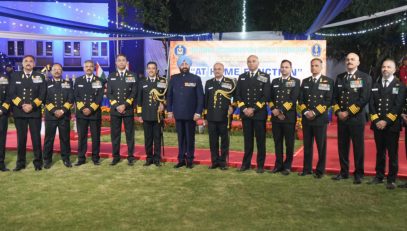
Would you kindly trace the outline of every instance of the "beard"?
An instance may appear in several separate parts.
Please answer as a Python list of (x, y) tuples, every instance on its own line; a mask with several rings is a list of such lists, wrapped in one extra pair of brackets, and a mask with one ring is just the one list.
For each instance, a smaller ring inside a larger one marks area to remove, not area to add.
[(182, 68), (180, 69), (181, 73), (185, 73), (183, 74), (189, 73), (189, 68)]

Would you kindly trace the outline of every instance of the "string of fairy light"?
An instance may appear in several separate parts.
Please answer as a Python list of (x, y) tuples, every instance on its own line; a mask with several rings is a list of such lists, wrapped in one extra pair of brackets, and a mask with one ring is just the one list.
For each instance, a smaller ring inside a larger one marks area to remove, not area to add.
[[(370, 28), (354, 31), (345, 32), (331, 33), (318, 33), (320, 32), (314, 33), (317, 35), (327, 37), (345, 37), (359, 35), (363, 35), (363, 34), (383, 29), (389, 27), (401, 24), (403, 29), (407, 19), (407, 17), (403, 17), (403, 18), (398, 19), (390, 22), (381, 24)], [(406, 35), (404, 31), (403, 30), (400, 34), (402, 44), (405, 45), (406, 43)]]
[[(55, 3), (61, 5), (66, 8), (73, 11), (84, 14), (87, 16), (96, 18), (99, 20), (104, 21), (109, 24), (116, 25), (117, 27), (119, 26), (132, 32), (137, 31), (154, 35), (168, 37), (195, 37), (208, 36), (211, 34), (209, 33), (202, 33), (186, 34), (170, 33), (160, 32), (144, 29), (143, 27), (137, 26), (128, 25), (127, 23), (113, 20), (106, 19), (103, 17), (97, 15), (96, 13), (85, 10), (75, 7), (75, 8), (70, 5), (66, 3), (61, 3), (57, 1), (55, 1)], [(123, 35), (124, 37), (128, 37), (132, 35)]]
[(242, 5), (242, 32), (246, 32), (246, 0), (243, 0)]

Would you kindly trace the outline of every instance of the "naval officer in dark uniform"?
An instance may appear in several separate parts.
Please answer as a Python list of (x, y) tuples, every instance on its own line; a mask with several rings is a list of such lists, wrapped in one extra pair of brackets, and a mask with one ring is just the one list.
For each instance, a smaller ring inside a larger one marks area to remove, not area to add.
[(386, 188), (389, 189), (396, 189), (396, 184), (395, 183), (398, 171), (398, 148), (400, 133), (402, 127), (401, 112), (405, 103), (405, 85), (397, 78), (393, 75), (396, 71), (396, 64), (394, 60), (386, 59), (382, 64), (381, 70), (382, 76), (372, 85), (372, 95), (370, 99), (369, 106), (370, 120), (371, 118), (371, 130), (373, 128), (376, 147), (376, 176), (368, 183), (375, 184), (382, 183), (385, 176), (386, 156), (386, 151), (388, 152), (389, 160), (389, 169)]
[(359, 56), (354, 53), (349, 53), (346, 58), (346, 72), (338, 75), (335, 82), (333, 101), (333, 112), (338, 118), (338, 149), (341, 169), (339, 174), (331, 178), (334, 180), (338, 180), (347, 179), (349, 176), (349, 162), (350, 140), (352, 140), (354, 155), (355, 168), (354, 177), (354, 184), (361, 184), (364, 173), (364, 132), (366, 121), (366, 112), (365, 107), (369, 102), (371, 92), (372, 78), (367, 74), (359, 70), (358, 67), (360, 65)]
[(84, 69), (85, 75), (82, 76), (76, 79), (74, 86), (74, 96), (76, 104), (76, 113), (78, 137), (78, 159), (74, 166), (79, 166), (86, 163), (86, 157), (88, 133), (88, 129), (90, 126), (90, 130), (92, 139), (92, 160), (95, 165), (100, 165), (100, 158), (99, 154), (100, 150), (101, 120), (101, 111), (100, 107), (103, 97), (103, 80), (94, 75), (94, 62), (88, 59), (84, 64)]
[(311, 70), (312, 76), (305, 78), (302, 82), (299, 99), (299, 104), (302, 117), (302, 121), (304, 142), (304, 154), (303, 171), (298, 175), (305, 176), (312, 173), (313, 150), (314, 140), (315, 138), (318, 152), (318, 162), (316, 167), (315, 178), (319, 179), (324, 175), (325, 171), (327, 140), (327, 124), (329, 123), (328, 110), (331, 105), (333, 92), (334, 81), (321, 73), (323, 66), (323, 61), (318, 58), (311, 59)]
[(9, 87), (10, 81), (8, 76), (0, 73), (0, 171), (6, 172), (4, 171), (9, 171), (9, 170), (6, 166), (5, 161), (6, 141), (8, 125), (8, 120), (10, 108)]
[(256, 137), (257, 151), (257, 173), (264, 173), (264, 166), (266, 155), (266, 128), (267, 112), (266, 105), (270, 98), (270, 79), (269, 75), (263, 72), (258, 69), (259, 63), (258, 57), (254, 55), (250, 55), (247, 59), (247, 64), (249, 71), (242, 74), (238, 78), (235, 96), (240, 112), (240, 116), (242, 119), (244, 138), (244, 155), (241, 167), (238, 171), (245, 171), (250, 169), (253, 150), (254, 137)]
[[(224, 76), (224, 65), (221, 63), (214, 63), (213, 69), (215, 77), (206, 81), (205, 88), (205, 93), (204, 114), (205, 118), (208, 122), (209, 144), (210, 142), (211, 159), (212, 165), (208, 168), (214, 169), (219, 167), (222, 170), (227, 170), (226, 159), (229, 153), (229, 135), (230, 117), (233, 112), (233, 108), (231, 103), (231, 99), (233, 96), (236, 85), (235, 80)], [(221, 141), (220, 150), (220, 156), (219, 153), (219, 137)]]
[(43, 162), (42, 158), (41, 137), (41, 122), (42, 114), (41, 109), (46, 96), (46, 87), (45, 76), (38, 72), (33, 71), (35, 64), (34, 56), (28, 55), (23, 58), (23, 71), (18, 71), (13, 73), (10, 82), (10, 96), (13, 106), (12, 108), (17, 134), (18, 152), (17, 163), (14, 171), (20, 171), (26, 167), (26, 155), (27, 131), (29, 126), (33, 146), (34, 158), (33, 163), (36, 171), (42, 170)]
[(137, 100), (137, 111), (140, 117), (140, 122), (142, 122), (144, 130), (145, 150), (147, 156), (145, 166), (149, 166), (154, 163), (157, 167), (160, 166), (161, 158), (161, 149), (162, 127), (164, 122), (162, 114), (164, 110), (165, 96), (167, 88), (167, 82), (166, 78), (158, 77), (157, 64), (151, 61), (147, 65), (147, 77), (140, 81)]
[(134, 155), (135, 136), (134, 133), (134, 108), (133, 106), (136, 98), (138, 78), (137, 78), (136, 74), (126, 70), (127, 60), (126, 55), (119, 54), (116, 58), (116, 63), (117, 71), (110, 73), (107, 82), (107, 96), (111, 105), (110, 115), (111, 119), (111, 136), (113, 160), (110, 165), (116, 165), (120, 160), (121, 131), (122, 125), (122, 120), (124, 123), (127, 147), (127, 155), (128, 165), (133, 165), (135, 160)]
[[(273, 168), (272, 173), (280, 172), (284, 175), (288, 175), (291, 171), (294, 151), (295, 133), (295, 128), (297, 116), (296, 105), (300, 90), (300, 80), (291, 76), (292, 64), (290, 60), (282, 60), (280, 67), (281, 77), (274, 79), (271, 84), (271, 100), (269, 105), (272, 112), (272, 131), (275, 144), (275, 153), (276, 157), (274, 169)], [(285, 162), (283, 156), (283, 145), (284, 139), (286, 146), (286, 157)]]
[(193, 168), (193, 163), (195, 147), (195, 133), (196, 121), (201, 118), (201, 115), (203, 110), (204, 98), (202, 82), (200, 77), (189, 72), (192, 62), (190, 58), (186, 56), (180, 56), (178, 59), (177, 64), (180, 69), (180, 73), (172, 76), (169, 84), (167, 96), (167, 109), (169, 118), (175, 118), (176, 122), (176, 127), (178, 138), (178, 146), (179, 150), (178, 157), (178, 163), (173, 167), (178, 168), (186, 165), (189, 168)]
[(62, 64), (57, 63), (52, 66), (51, 73), (53, 78), (47, 82), (47, 94), (45, 104), (45, 130), (44, 153), (44, 168), (48, 169), (52, 167), (53, 146), (57, 128), (58, 127), (60, 144), (61, 156), (63, 163), (67, 168), (72, 167), (70, 159), (71, 150), (70, 141), (70, 129), (71, 109), (74, 102), (73, 91), (73, 87), (69, 79), (62, 79)]

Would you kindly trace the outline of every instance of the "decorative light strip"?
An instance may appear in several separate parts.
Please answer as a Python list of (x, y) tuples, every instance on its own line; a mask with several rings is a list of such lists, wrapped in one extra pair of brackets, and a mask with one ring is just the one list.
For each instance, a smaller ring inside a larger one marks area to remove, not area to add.
[(389, 27), (395, 25), (399, 24), (406, 21), (407, 19), (407, 17), (403, 17), (405, 18), (398, 19), (388, 23), (382, 24), (378, 26), (367, 29), (365, 29), (357, 31), (350, 32), (332, 33), (316, 33), (314, 34), (322, 36), (327, 37), (341, 37), (357, 35), (365, 34), (365, 33), (374, 31)]
[(246, 0), (243, 0), (243, 4), (242, 17), (242, 32), (246, 32)]

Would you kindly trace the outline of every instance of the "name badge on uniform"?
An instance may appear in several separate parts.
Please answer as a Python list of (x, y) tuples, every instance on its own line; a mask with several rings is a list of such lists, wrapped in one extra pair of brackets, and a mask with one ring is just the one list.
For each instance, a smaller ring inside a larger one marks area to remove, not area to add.
[(372, 91), (378, 91), (378, 88), (372, 88), (371, 92)]
[(111, 81), (112, 79), (112, 81), (117, 79), (115, 78), (110, 78)]
[(338, 85), (338, 87), (342, 87), (342, 85)]
[(209, 90), (213, 89), (213, 87), (208, 87), (208, 91)]
[(51, 88), (55, 85), (49, 85), (48, 88)]
[(320, 83), (318, 86), (318, 88), (319, 90), (328, 91), (330, 90), (330, 86), (331, 85), (327, 84)]
[(241, 78), (241, 80), (245, 80), (245, 78)]
[(126, 83), (135, 83), (136, 82), (134, 77), (126, 77), (125, 80)]
[(221, 86), (223, 88), (230, 89), (228, 90), (232, 89), (232, 85), (229, 83), (222, 83)]
[(295, 87), (295, 81), (293, 80), (289, 80), (291, 81), (287, 81), (285, 84), (285, 86), (290, 88)]
[(70, 84), (68, 83), (63, 83), (62, 82), (61, 87), (65, 89), (70, 89)]
[(42, 76), (36, 76), (32, 78), (33, 83), (42, 83), (43, 81), (41, 77)]
[(392, 94), (398, 94), (399, 92), (399, 88), (397, 87), (393, 87), (392, 92)]
[(165, 89), (167, 86), (167, 84), (166, 83), (158, 82), (157, 84), (157, 88)]
[(7, 85), (9, 83), (7, 78), (1, 77), (0, 80), (0, 85)]
[(309, 86), (304, 86), (305, 89), (309, 89)]
[(268, 79), (267, 77), (263, 76), (262, 77), (261, 75), (257, 77), (257, 80), (262, 81), (260, 82), (266, 83)]
[(85, 86), (83, 85), (78, 85), (78, 87), (82, 88), (83, 87)]
[(196, 87), (196, 83), (191, 83), (187, 82), (183, 85), (186, 87)]
[(16, 84), (21, 84), (21, 82), (20, 81), (16, 81)]
[(278, 88), (280, 86), (278, 85), (273, 85), (273, 87)]
[(143, 85), (143, 89), (144, 88), (148, 87), (148, 85)]
[(102, 85), (100, 81), (96, 81), (92, 83), (92, 88), (94, 89), (98, 89), (102, 88)]
[(363, 81), (361, 80), (351, 80), (350, 83), (350, 87), (353, 88), (362, 88), (363, 86)]

